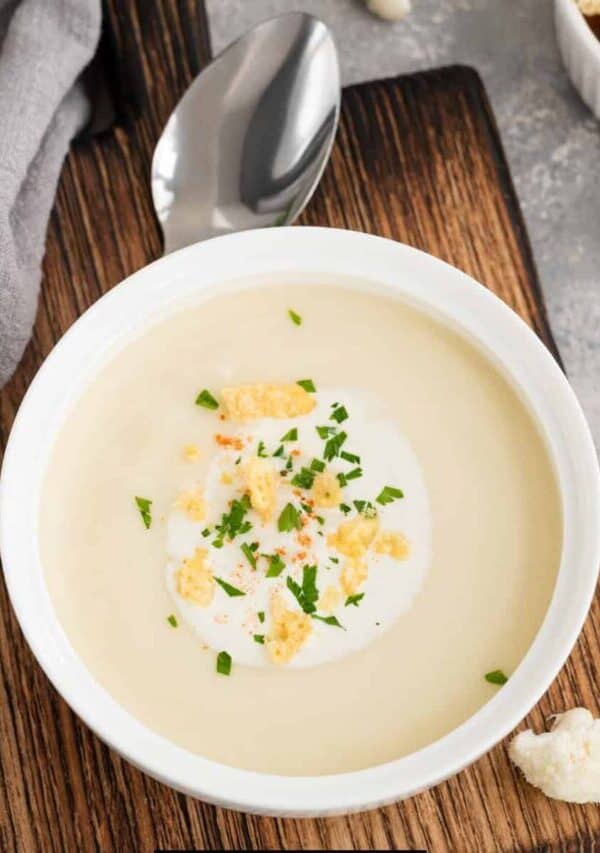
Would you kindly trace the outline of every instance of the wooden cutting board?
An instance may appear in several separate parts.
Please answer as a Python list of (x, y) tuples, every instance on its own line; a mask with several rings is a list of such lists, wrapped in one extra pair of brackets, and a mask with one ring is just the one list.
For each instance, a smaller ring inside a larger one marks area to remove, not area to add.
[[(156, 848), (241, 849), (416, 849), (474, 851), (590, 848), (600, 835), (600, 809), (553, 803), (525, 784), (507, 761), (505, 743), (453, 779), (403, 803), (363, 815), (319, 820), (272, 820), (217, 809), (177, 794), (129, 766), (88, 731), (51, 687), (26, 646), (2, 585), (0, 591), (0, 850), (4, 851), (150, 851)], [(471, 68), (457, 67), (354, 87), (345, 92), (340, 130), (331, 162), (302, 222), (363, 230), (404, 241), (451, 262), (487, 285), (523, 316), (556, 355), (523, 222), (491, 111), (479, 77)], [(172, 106), (209, 55), (206, 21), (196, 0), (109, 0), (106, 13), (113, 44), (104, 45), (110, 77), (120, 90), (122, 114), (117, 126), (104, 135), (78, 143), (66, 163), (50, 225), (40, 309), (33, 340), (15, 378), (0, 395), (0, 446), (4, 446), (17, 406), (36, 369), (65, 329), (102, 293), (161, 253), (159, 231), (152, 212), (148, 181), (150, 159), (155, 140)], [(600, 659), (599, 607), (596, 601), (580, 642), (555, 683), (524, 723), (541, 729), (547, 715), (581, 702), (597, 713), (596, 666)]]

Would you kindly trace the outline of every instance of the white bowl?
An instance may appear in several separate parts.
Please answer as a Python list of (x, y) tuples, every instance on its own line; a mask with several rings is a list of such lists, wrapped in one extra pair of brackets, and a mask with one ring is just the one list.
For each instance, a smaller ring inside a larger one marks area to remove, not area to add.
[(591, 30), (574, 0), (555, 0), (555, 24), (560, 51), (566, 68), (573, 83), (586, 103), (598, 118), (600, 118), (600, 41)]
[[(573, 646), (584, 621), (596, 583), (600, 553), (599, 529), (600, 497), (598, 465), (590, 433), (573, 392), (554, 360), (530, 329), (496, 297), (461, 272), (428, 255), (398, 243), (357, 233), (318, 228), (284, 228), (242, 233), (199, 244), (169, 256), (136, 273), (97, 302), (66, 334), (45, 362), (31, 386), (17, 415), (6, 451), (0, 486), (0, 542), (6, 580), (17, 617), (35, 656), (58, 691), (92, 729), (123, 756), (154, 777), (186, 793), (217, 804), (253, 812), (283, 815), (323, 815), (370, 808), (409, 796), (452, 775), (484, 753), (514, 728), (550, 685)], [(345, 280), (363, 278), (372, 292), (377, 291), (421, 305), (476, 341), (515, 386), (541, 426), (556, 470), (563, 505), (564, 543), (558, 579), (549, 611), (530, 650), (507, 684), (485, 706), (460, 727), (428, 747), (399, 760), (357, 772), (317, 777), (282, 777), (233, 769), (194, 755), (147, 729), (100, 687), (70, 645), (58, 621), (45, 584), (38, 548), (38, 509), (40, 489), (52, 444), (67, 410), (107, 359), (149, 326), (179, 308), (207, 298), (237, 281), (277, 275), (282, 280), (315, 274), (342, 287)]]

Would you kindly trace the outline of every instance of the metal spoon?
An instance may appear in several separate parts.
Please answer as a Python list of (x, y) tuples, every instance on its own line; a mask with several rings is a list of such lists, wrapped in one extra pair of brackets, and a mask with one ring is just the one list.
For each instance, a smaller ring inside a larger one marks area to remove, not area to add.
[(328, 160), (338, 123), (341, 93), (337, 51), (327, 26), (305, 13), (289, 13), (262, 23), (231, 45), (200, 73), (172, 113), (155, 150), (152, 165), (152, 195), (157, 215), (164, 232), (165, 254), (198, 241), (229, 232), (290, 223), (299, 215), (312, 195)]

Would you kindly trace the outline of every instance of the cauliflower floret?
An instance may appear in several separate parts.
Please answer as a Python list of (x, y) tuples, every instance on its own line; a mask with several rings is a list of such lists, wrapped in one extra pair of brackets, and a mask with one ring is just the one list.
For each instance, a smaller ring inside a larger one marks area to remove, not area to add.
[(313, 629), (312, 619), (305, 613), (288, 609), (280, 595), (275, 594), (271, 600), (271, 612), (272, 622), (270, 631), (266, 639), (265, 645), (272, 662), (279, 665), (288, 663), (297, 654), (307, 641)]
[(343, 522), (338, 529), (327, 537), (327, 544), (349, 558), (359, 558), (363, 557), (373, 542), (379, 530), (379, 518), (369, 518), (363, 515), (358, 515), (353, 519)]
[(242, 423), (261, 419), (266, 417), (275, 418), (293, 418), (308, 414), (313, 410), (316, 404), (314, 397), (298, 384), (256, 384), (250, 385), (226, 388), (222, 390), (223, 407), (226, 416), (229, 420)]
[(206, 505), (202, 493), (199, 489), (194, 489), (180, 494), (176, 500), (175, 506), (187, 515), (192, 521), (201, 521), (205, 519), (206, 515)]
[(509, 754), (511, 759), (521, 770), (529, 783), (539, 788), (549, 797), (574, 803), (600, 802), (600, 720), (594, 719), (589, 711), (583, 708), (574, 708), (557, 717), (550, 732), (537, 735), (530, 729), (520, 733), (510, 743)]
[(340, 580), (342, 588), (345, 594), (349, 596), (355, 594), (360, 588), (366, 580), (368, 576), (368, 569), (367, 565), (364, 561), (357, 559), (351, 559), (343, 568), (340, 576)]
[(383, 555), (387, 555), (399, 560), (405, 559), (409, 556), (410, 548), (408, 541), (399, 533), (387, 531), (382, 531), (377, 537), (375, 541), (374, 548), (375, 552)]
[(250, 497), (251, 504), (264, 522), (270, 521), (275, 511), (276, 503), (277, 478), (275, 469), (271, 461), (253, 455), (244, 463), (243, 471)]
[(343, 600), (343, 595), (340, 589), (333, 585), (329, 585), (324, 591), (319, 598), (318, 603), (318, 609), (326, 613), (332, 613), (339, 607)]
[(587, 16), (600, 15), (600, 0), (576, 0), (578, 7), (582, 13)]
[(403, 19), (411, 10), (411, 4), (410, 0), (367, 0), (367, 6), (368, 10), (382, 18), (391, 21), (397, 21)]
[(337, 478), (332, 472), (323, 472), (316, 475), (313, 482), (312, 493), (315, 507), (320, 508), (331, 508), (338, 505), (341, 499), (341, 488)]
[(208, 606), (212, 601), (215, 590), (215, 582), (207, 559), (208, 555), (207, 549), (197, 548), (193, 557), (184, 560), (176, 575), (176, 581), (177, 591), (181, 597), (203, 607)]

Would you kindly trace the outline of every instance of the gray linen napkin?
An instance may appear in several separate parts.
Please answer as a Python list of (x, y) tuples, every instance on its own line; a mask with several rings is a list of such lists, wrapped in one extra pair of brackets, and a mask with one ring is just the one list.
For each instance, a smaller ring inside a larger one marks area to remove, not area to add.
[(9, 379), (20, 359), (30, 336), (36, 312), (46, 229), (61, 167), (71, 139), (86, 122), (90, 108), (76, 81), (81, 71), (93, 57), (100, 33), (101, 0), (0, 0), (0, 387)]

